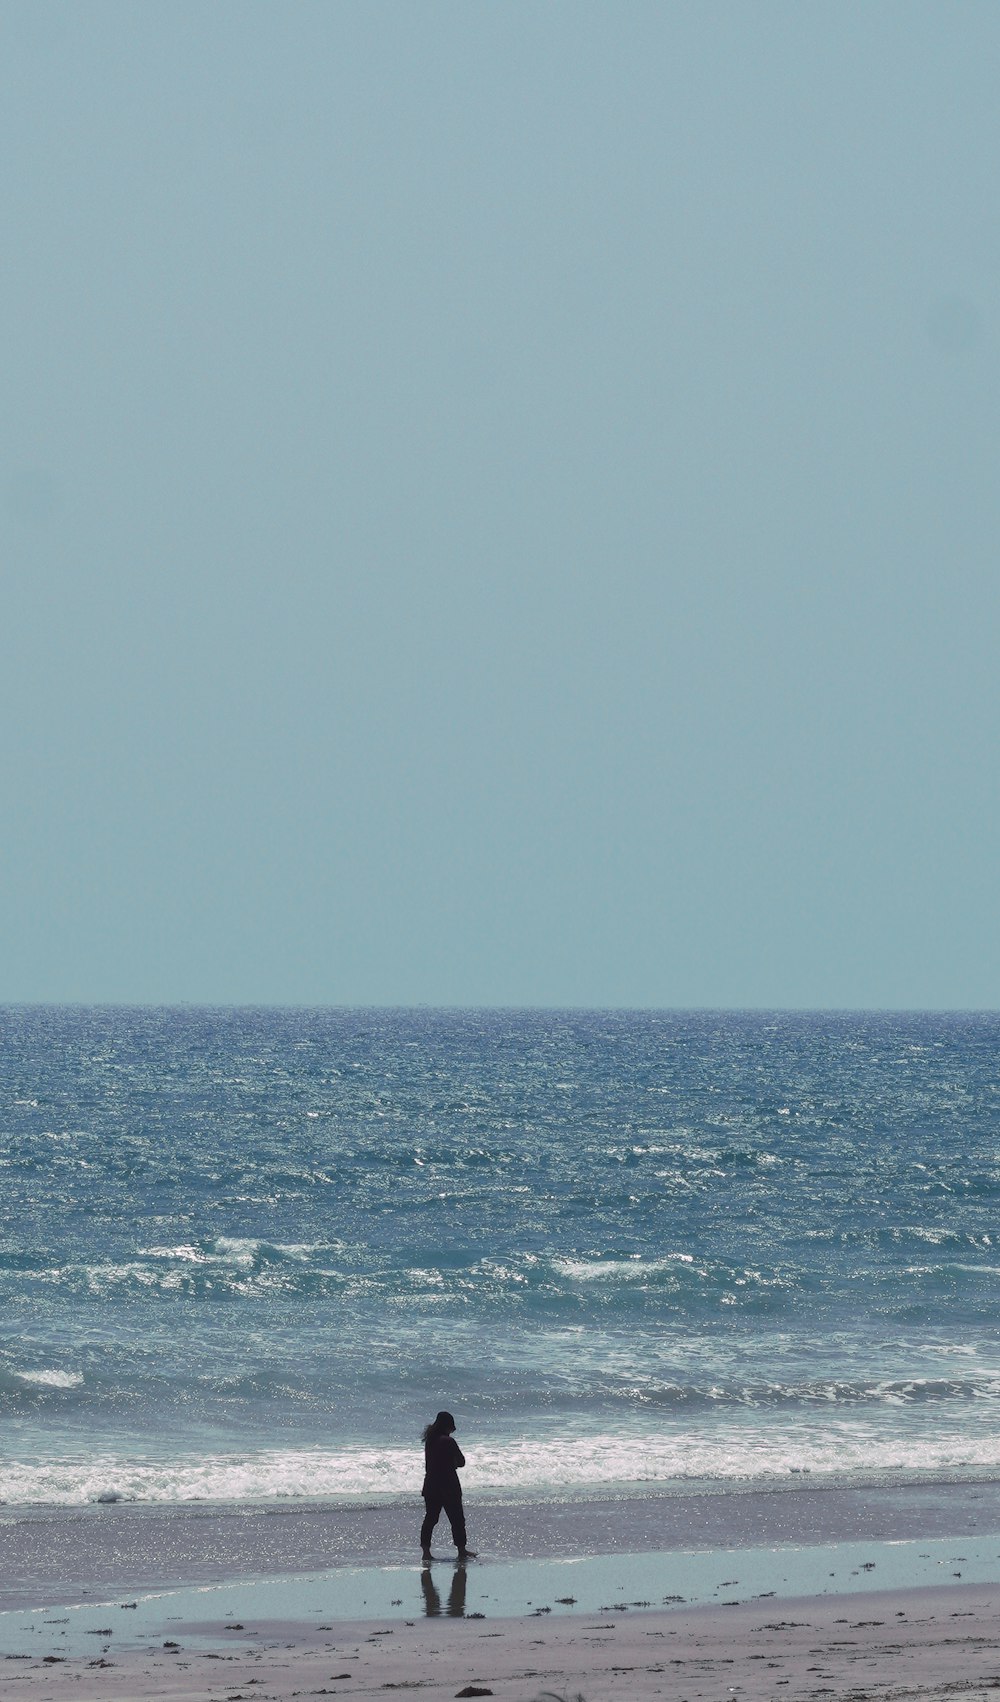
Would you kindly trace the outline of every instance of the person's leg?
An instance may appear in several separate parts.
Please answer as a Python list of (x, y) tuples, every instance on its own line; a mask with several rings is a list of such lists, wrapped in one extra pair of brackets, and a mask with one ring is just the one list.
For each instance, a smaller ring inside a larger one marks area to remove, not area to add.
[(449, 1498), (443, 1505), (449, 1519), (454, 1541), (460, 1554), (467, 1552), (466, 1529), (462, 1497), (460, 1492), (457, 1497)]
[(424, 1555), (429, 1554), (433, 1530), (440, 1516), (442, 1508), (442, 1503), (439, 1497), (425, 1494), (425, 1516), (421, 1526), (420, 1535), (421, 1550)]

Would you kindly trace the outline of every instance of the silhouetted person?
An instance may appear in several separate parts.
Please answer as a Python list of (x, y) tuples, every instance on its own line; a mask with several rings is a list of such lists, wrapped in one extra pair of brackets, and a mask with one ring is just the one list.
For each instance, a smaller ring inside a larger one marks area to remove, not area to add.
[(425, 1561), (431, 1560), (431, 1536), (442, 1511), (447, 1514), (460, 1559), (475, 1556), (467, 1544), (461, 1485), (458, 1476), (458, 1469), (465, 1466), (465, 1459), (454, 1437), (455, 1421), (451, 1413), (442, 1410), (424, 1431), (425, 1473), (422, 1491), (426, 1510), (420, 1533), (422, 1554)]

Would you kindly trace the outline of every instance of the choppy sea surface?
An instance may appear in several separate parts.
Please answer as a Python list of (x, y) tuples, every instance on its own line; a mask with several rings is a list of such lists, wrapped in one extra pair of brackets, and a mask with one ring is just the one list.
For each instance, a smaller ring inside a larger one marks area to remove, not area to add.
[(456, 1412), (469, 1493), (529, 1497), (656, 1489), (702, 1480), (733, 1486), (1000, 1475), (1000, 1015), (57, 1008), (4, 1007), (0, 1019), (0, 1500), (71, 1505), (113, 1496), (156, 1502), (409, 1495), (420, 1492), (419, 1428), (443, 1405)]

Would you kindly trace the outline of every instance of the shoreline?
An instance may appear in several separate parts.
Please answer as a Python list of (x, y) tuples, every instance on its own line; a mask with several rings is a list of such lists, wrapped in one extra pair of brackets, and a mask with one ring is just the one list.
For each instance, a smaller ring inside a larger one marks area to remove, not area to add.
[[(418, 1561), (417, 1536), (422, 1507), (415, 1497), (412, 1502), (347, 1507), (289, 1503), (256, 1506), (112, 1504), (72, 1508), (4, 1508), (0, 1517), (0, 1612), (168, 1589), (218, 1586), (232, 1580), (290, 1577), (355, 1568), (411, 1567)], [(594, 1498), (545, 1502), (467, 1502), (471, 1544), (491, 1563), (552, 1562), (628, 1554), (661, 1555), (792, 1546), (811, 1548), (831, 1544), (973, 1538), (1000, 1531), (1000, 1483), (972, 1481), (869, 1487), (826, 1486)], [(450, 1553), (445, 1520), (436, 1532), (440, 1554)]]
[[(1000, 1486), (978, 1483), (869, 1490), (818, 1488), (510, 1506), (469, 1504), (481, 1558), (465, 1568), (445, 1557), (427, 1571), (414, 1554), (417, 1507), (203, 1510), (190, 1516), (127, 1504), (72, 1510), (27, 1510), (0, 1526), (0, 1666), (10, 1694), (38, 1702), (71, 1694), (82, 1702), (220, 1702), (227, 1697), (286, 1702), (296, 1694), (368, 1697), (374, 1692), (411, 1688), (433, 1702), (469, 1691), (528, 1702), (546, 1692), (587, 1702), (700, 1702), (816, 1702), (902, 1696), (933, 1702), (1000, 1688)], [(316, 1549), (340, 1556), (321, 1568), (306, 1563)], [(282, 1554), (285, 1564), (271, 1573), (261, 1563)]]
[(313, 1631), (374, 1619), (396, 1625), (434, 1618), (502, 1621), (552, 1615), (553, 1622), (581, 1615), (781, 1602), (795, 1596), (855, 1598), (881, 1592), (933, 1588), (951, 1582), (1000, 1587), (1000, 1533), (983, 1536), (760, 1546), (512, 1560), (476, 1559), (467, 1563), (439, 1554), (431, 1565), (416, 1563), (341, 1567), (322, 1572), (253, 1576), (138, 1591), (127, 1601), (83, 1590), (82, 1599), (0, 1612), (0, 1657), (14, 1658), (28, 1649), (45, 1649), (50, 1656), (84, 1655), (94, 1648), (93, 1638), (119, 1651), (152, 1646), (176, 1633), (197, 1648), (226, 1644), (234, 1622), (263, 1636), (271, 1625), (295, 1626), (297, 1639), (308, 1641)]

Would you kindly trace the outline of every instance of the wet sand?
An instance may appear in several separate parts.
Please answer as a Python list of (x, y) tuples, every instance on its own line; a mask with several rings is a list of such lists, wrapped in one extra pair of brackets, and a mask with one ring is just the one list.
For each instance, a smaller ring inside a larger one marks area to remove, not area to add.
[[(302, 1574), (341, 1567), (410, 1565), (416, 1560), (422, 1503), (353, 1507), (284, 1503), (219, 1507), (204, 1503), (165, 1507), (119, 1504), (68, 1509), (0, 1509), (0, 1610), (106, 1598), (117, 1592), (214, 1583), (236, 1578)], [(468, 1502), (470, 1539), (482, 1556), (496, 1561), (563, 1559), (623, 1553), (649, 1553), (958, 1536), (1000, 1530), (1000, 1483), (940, 1483), (812, 1489), (799, 1482), (793, 1487), (721, 1493), (712, 1488), (668, 1494), (520, 1504)]]
[(411, 1690), (431, 1702), (475, 1693), (524, 1702), (548, 1692), (600, 1702), (668, 1697), (678, 1702), (760, 1702), (863, 1698), (966, 1699), (982, 1697), (1000, 1687), (997, 1587), (956, 1586), (868, 1595), (860, 1611), (856, 1599), (835, 1596), (687, 1610), (577, 1615), (555, 1622), (531, 1617), (496, 1621), (438, 1619), (392, 1625), (346, 1623), (305, 1632), (298, 1621), (235, 1629), (214, 1649), (189, 1649), (180, 1633), (157, 1648), (45, 1661), (37, 1655), (3, 1661), (3, 1695), (38, 1702), (72, 1696), (83, 1702), (118, 1702), (165, 1697), (173, 1702), (285, 1702), (307, 1696), (367, 1697)]
[(664, 1696), (680, 1702), (778, 1702), (782, 1699), (975, 1698), (1000, 1688), (1000, 1496), (994, 1485), (924, 1485), (900, 1490), (844, 1490), (685, 1496), (524, 1507), (470, 1507), (482, 1558), (465, 1569), (447, 1560), (423, 1571), (411, 1555), (413, 1510), (403, 1507), (168, 1511), (123, 1507), (83, 1509), (78, 1515), (5, 1510), (0, 1527), (0, 1697), (115, 1702), (161, 1697), (177, 1702), (290, 1702), (291, 1697), (384, 1695), (410, 1689), (434, 1700), (478, 1693), (528, 1702), (546, 1692), (598, 1702)]

